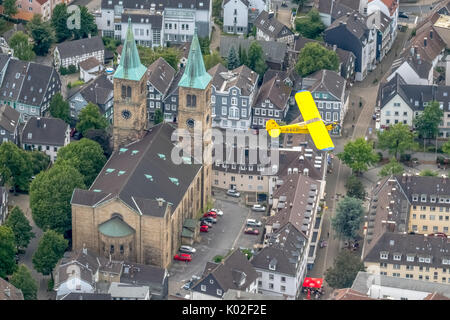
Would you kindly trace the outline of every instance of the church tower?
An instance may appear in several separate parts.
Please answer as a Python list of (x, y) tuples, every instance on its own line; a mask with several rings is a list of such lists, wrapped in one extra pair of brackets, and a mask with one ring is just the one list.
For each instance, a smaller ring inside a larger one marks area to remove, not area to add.
[(146, 74), (147, 68), (141, 64), (135, 42), (130, 17), (128, 23), (128, 27), (119, 65), (113, 77), (114, 89), (114, 103), (113, 134), (114, 150), (116, 150), (121, 146), (142, 138), (145, 134), (147, 126), (146, 90)]
[[(211, 83), (212, 77), (205, 69), (203, 58), (197, 35), (197, 29), (195, 32), (191, 44), (186, 67), (183, 75), (179, 83), (179, 99), (178, 122), (178, 128), (183, 129), (187, 129), (191, 134), (193, 147), (202, 151), (197, 154), (193, 153), (197, 160), (201, 160), (203, 164), (202, 181), (202, 208), (206, 208), (207, 202), (211, 196), (212, 163), (211, 162), (212, 155), (211, 132), (212, 127), (211, 106)], [(205, 138), (205, 132), (209, 134)]]

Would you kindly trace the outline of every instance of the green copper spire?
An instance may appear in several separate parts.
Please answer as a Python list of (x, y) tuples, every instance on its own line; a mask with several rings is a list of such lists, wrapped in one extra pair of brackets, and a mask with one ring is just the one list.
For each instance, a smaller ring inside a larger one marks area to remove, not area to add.
[(199, 89), (205, 89), (211, 80), (212, 78), (210, 74), (206, 72), (205, 68), (202, 54), (197, 35), (197, 29), (195, 29), (194, 35), (191, 44), (187, 64), (183, 75), (178, 86)]
[(113, 77), (116, 78), (139, 81), (145, 73), (147, 69), (144, 65), (141, 64), (138, 52), (134, 38), (132, 28), (131, 21), (131, 18), (128, 19), (128, 27), (126, 37), (122, 51), (120, 63)]

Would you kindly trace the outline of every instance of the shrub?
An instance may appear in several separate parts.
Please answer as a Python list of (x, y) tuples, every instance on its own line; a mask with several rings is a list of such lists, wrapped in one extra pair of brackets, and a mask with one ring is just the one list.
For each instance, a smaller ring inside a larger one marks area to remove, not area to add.
[(400, 161), (403, 162), (407, 162), (411, 161), (411, 155), (409, 154), (402, 154), (400, 157)]
[(220, 263), (223, 259), (224, 257), (220, 255), (218, 255), (214, 257), (213, 260), (215, 263)]

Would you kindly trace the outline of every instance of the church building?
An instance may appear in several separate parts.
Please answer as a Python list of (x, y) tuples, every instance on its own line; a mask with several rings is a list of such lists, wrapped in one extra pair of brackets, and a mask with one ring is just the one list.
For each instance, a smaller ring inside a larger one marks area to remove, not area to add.
[[(182, 164), (175, 164), (170, 157), (175, 144), (171, 139), (172, 134), (177, 128), (172, 124), (164, 123), (148, 128), (146, 105), (146, 68), (141, 64), (134, 39), (130, 20), (119, 66), (114, 75), (114, 122), (113, 127), (114, 151), (102, 170), (88, 190), (75, 189), (72, 196), (72, 233), (73, 251), (79, 250), (85, 247), (99, 255), (110, 257), (114, 260), (125, 260), (145, 264), (157, 265), (164, 268), (169, 266), (181, 243), (183, 225), (186, 219), (196, 219), (211, 199), (211, 163), (196, 163), (192, 157), (183, 157)], [(211, 108), (210, 104), (211, 76), (206, 72), (197, 35), (195, 34), (191, 45), (185, 72), (179, 83), (179, 96), (180, 100), (178, 128), (186, 129), (192, 132), (200, 125), (202, 136), (211, 126)], [(211, 146), (210, 138), (198, 140), (201, 150), (210, 150)]]

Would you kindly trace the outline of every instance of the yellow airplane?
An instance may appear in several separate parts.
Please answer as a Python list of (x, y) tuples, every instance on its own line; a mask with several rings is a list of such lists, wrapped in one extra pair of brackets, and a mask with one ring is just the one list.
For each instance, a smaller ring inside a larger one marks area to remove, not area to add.
[(287, 133), (310, 134), (317, 149), (327, 151), (334, 150), (334, 145), (328, 132), (329, 131), (336, 127), (337, 123), (325, 124), (321, 117), (316, 105), (310, 92), (302, 90), (295, 94), (295, 99), (302, 115), (305, 121), (300, 123), (292, 124), (284, 126), (279, 126), (276, 121), (271, 119), (266, 122), (266, 129), (271, 137), (277, 137), (282, 133)]

